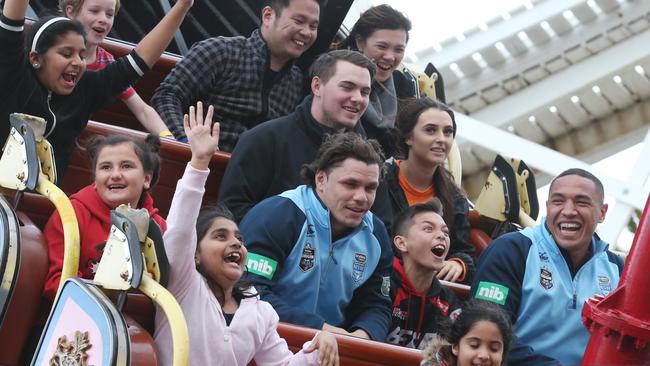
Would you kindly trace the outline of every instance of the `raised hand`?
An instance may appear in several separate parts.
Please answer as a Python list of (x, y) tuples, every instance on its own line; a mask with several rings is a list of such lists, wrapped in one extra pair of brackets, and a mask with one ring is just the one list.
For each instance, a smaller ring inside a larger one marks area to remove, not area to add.
[(214, 152), (218, 150), (219, 132), (219, 123), (212, 124), (212, 119), (214, 110), (210, 105), (204, 118), (203, 113), (203, 107), (202, 102), (198, 102), (196, 108), (192, 105), (189, 110), (189, 115), (185, 113), (183, 121), (185, 133), (188, 138), (190, 147), (192, 152), (192, 157), (190, 163), (195, 169), (203, 170), (207, 170), (209, 165), (210, 160)]
[(455, 282), (462, 276), (463, 272), (463, 268), (461, 264), (455, 261), (444, 261), (443, 268), (437, 273), (436, 277), (441, 280), (452, 281), (450, 282)]

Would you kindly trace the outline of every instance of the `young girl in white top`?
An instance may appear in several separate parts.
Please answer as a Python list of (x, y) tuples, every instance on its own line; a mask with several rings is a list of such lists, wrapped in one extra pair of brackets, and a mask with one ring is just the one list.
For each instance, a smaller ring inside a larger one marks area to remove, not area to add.
[[(294, 355), (277, 332), (278, 316), (269, 303), (260, 300), (253, 287), (243, 286), (239, 281), (245, 269), (247, 251), (242, 242), (241, 234), (230, 213), (223, 209), (213, 209), (199, 215), (210, 159), (217, 149), (219, 124), (210, 127), (213, 113), (212, 105), (208, 109), (204, 123), (202, 107), (200, 101), (196, 109), (190, 107), (190, 114), (184, 116), (184, 127), (192, 152), (192, 158), (177, 186), (167, 220), (168, 228), (164, 236), (165, 246), (170, 263), (171, 270), (168, 288), (177, 299), (186, 318), (190, 337), (190, 360), (192, 365), (246, 365), (253, 359), (257, 365), (338, 365), (338, 351), (335, 338), (330, 332), (319, 332), (311, 342), (305, 343), (302, 350)], [(171, 336), (168, 323), (162, 312), (157, 312), (155, 338), (162, 364), (168, 366), (171, 362)]]

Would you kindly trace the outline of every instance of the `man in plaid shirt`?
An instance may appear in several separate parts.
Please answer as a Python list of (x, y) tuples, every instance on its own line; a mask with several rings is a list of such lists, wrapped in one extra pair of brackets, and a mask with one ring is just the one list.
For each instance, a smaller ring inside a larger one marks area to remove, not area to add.
[(213, 37), (195, 44), (190, 51), (174, 68), (160, 85), (152, 98), (151, 103), (177, 139), (187, 141), (183, 128), (183, 112), (198, 101), (214, 106), (214, 120), (220, 122), (220, 149), (226, 151), (233, 151), (241, 133), (264, 121), (291, 113), (300, 100), (304, 77), (302, 72), (293, 62), (316, 41), (321, 5), (325, 0), (267, 0), (267, 4), (262, 10), (260, 29), (255, 30), (250, 37)]

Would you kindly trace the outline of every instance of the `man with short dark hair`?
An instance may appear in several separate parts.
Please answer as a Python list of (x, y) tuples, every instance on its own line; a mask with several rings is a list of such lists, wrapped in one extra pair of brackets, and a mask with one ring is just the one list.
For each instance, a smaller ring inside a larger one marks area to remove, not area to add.
[(608, 244), (600, 239), (595, 232), (597, 225), (603, 221), (608, 207), (604, 202), (604, 191), (602, 183), (593, 174), (581, 169), (570, 169), (555, 177), (551, 183), (546, 204), (547, 216), (540, 225), (517, 232), (506, 234), (496, 239), (481, 256), (471, 291), (474, 297), (498, 303), (508, 312), (515, 326), (516, 339), (508, 357), (509, 365), (576, 365), (580, 363), (590, 335), (580, 319), (585, 300), (595, 295), (605, 296), (616, 288), (623, 268), (623, 260), (608, 250)]
[(252, 208), (239, 225), (249, 251), (247, 265), (249, 276), (263, 299), (271, 303), (282, 321), (324, 330), (383, 341), (388, 331), (390, 312), (390, 274), (393, 255), (385, 226), (376, 216), (369, 212), (379, 183), (383, 161), (378, 142), (365, 139), (357, 134), (349, 132), (330, 136), (322, 145), (314, 162), (304, 167), (302, 172), (307, 184), (266, 199)]
[(151, 103), (177, 139), (186, 141), (183, 128), (183, 112), (198, 101), (214, 106), (214, 120), (220, 122), (220, 149), (226, 151), (233, 150), (242, 132), (264, 121), (291, 113), (300, 100), (304, 81), (303, 73), (294, 63), (316, 40), (320, 11), (326, 0), (267, 0), (261, 12), (261, 25), (249, 38), (239, 37), (212, 37), (196, 44), (165, 78), (152, 98)]
[[(244, 133), (232, 155), (225, 172), (219, 191), (219, 200), (227, 206), (239, 221), (256, 204), (266, 198), (296, 187), (301, 184), (300, 171), (303, 164), (313, 161), (325, 135), (347, 131), (353, 131), (364, 136), (366, 135), (358, 121), (367, 107), (371, 84), (376, 69), (371, 60), (358, 52), (347, 50), (336, 50), (322, 55), (313, 63), (311, 71), (311, 85), (312, 95), (306, 98), (295, 111), (287, 116), (266, 122)], [(391, 211), (387, 204), (385, 211)]]

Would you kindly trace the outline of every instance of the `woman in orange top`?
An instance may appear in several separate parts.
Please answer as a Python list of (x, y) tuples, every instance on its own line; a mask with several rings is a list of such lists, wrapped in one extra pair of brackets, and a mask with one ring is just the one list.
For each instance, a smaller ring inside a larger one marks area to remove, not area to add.
[(387, 166), (387, 182), (394, 216), (408, 206), (428, 201), (433, 197), (440, 199), (444, 208), (443, 217), (450, 230), (451, 247), (444, 265), (437, 275), (439, 279), (451, 281), (469, 283), (475, 271), (475, 249), (469, 242), (469, 223), (468, 214), (469, 206), (466, 198), (454, 182), (451, 175), (444, 165), (455, 138), (456, 126), (453, 111), (446, 105), (426, 97), (409, 101), (400, 111), (397, 116), (396, 131), (399, 138), (398, 146), (400, 147), (402, 160), (391, 160)]

